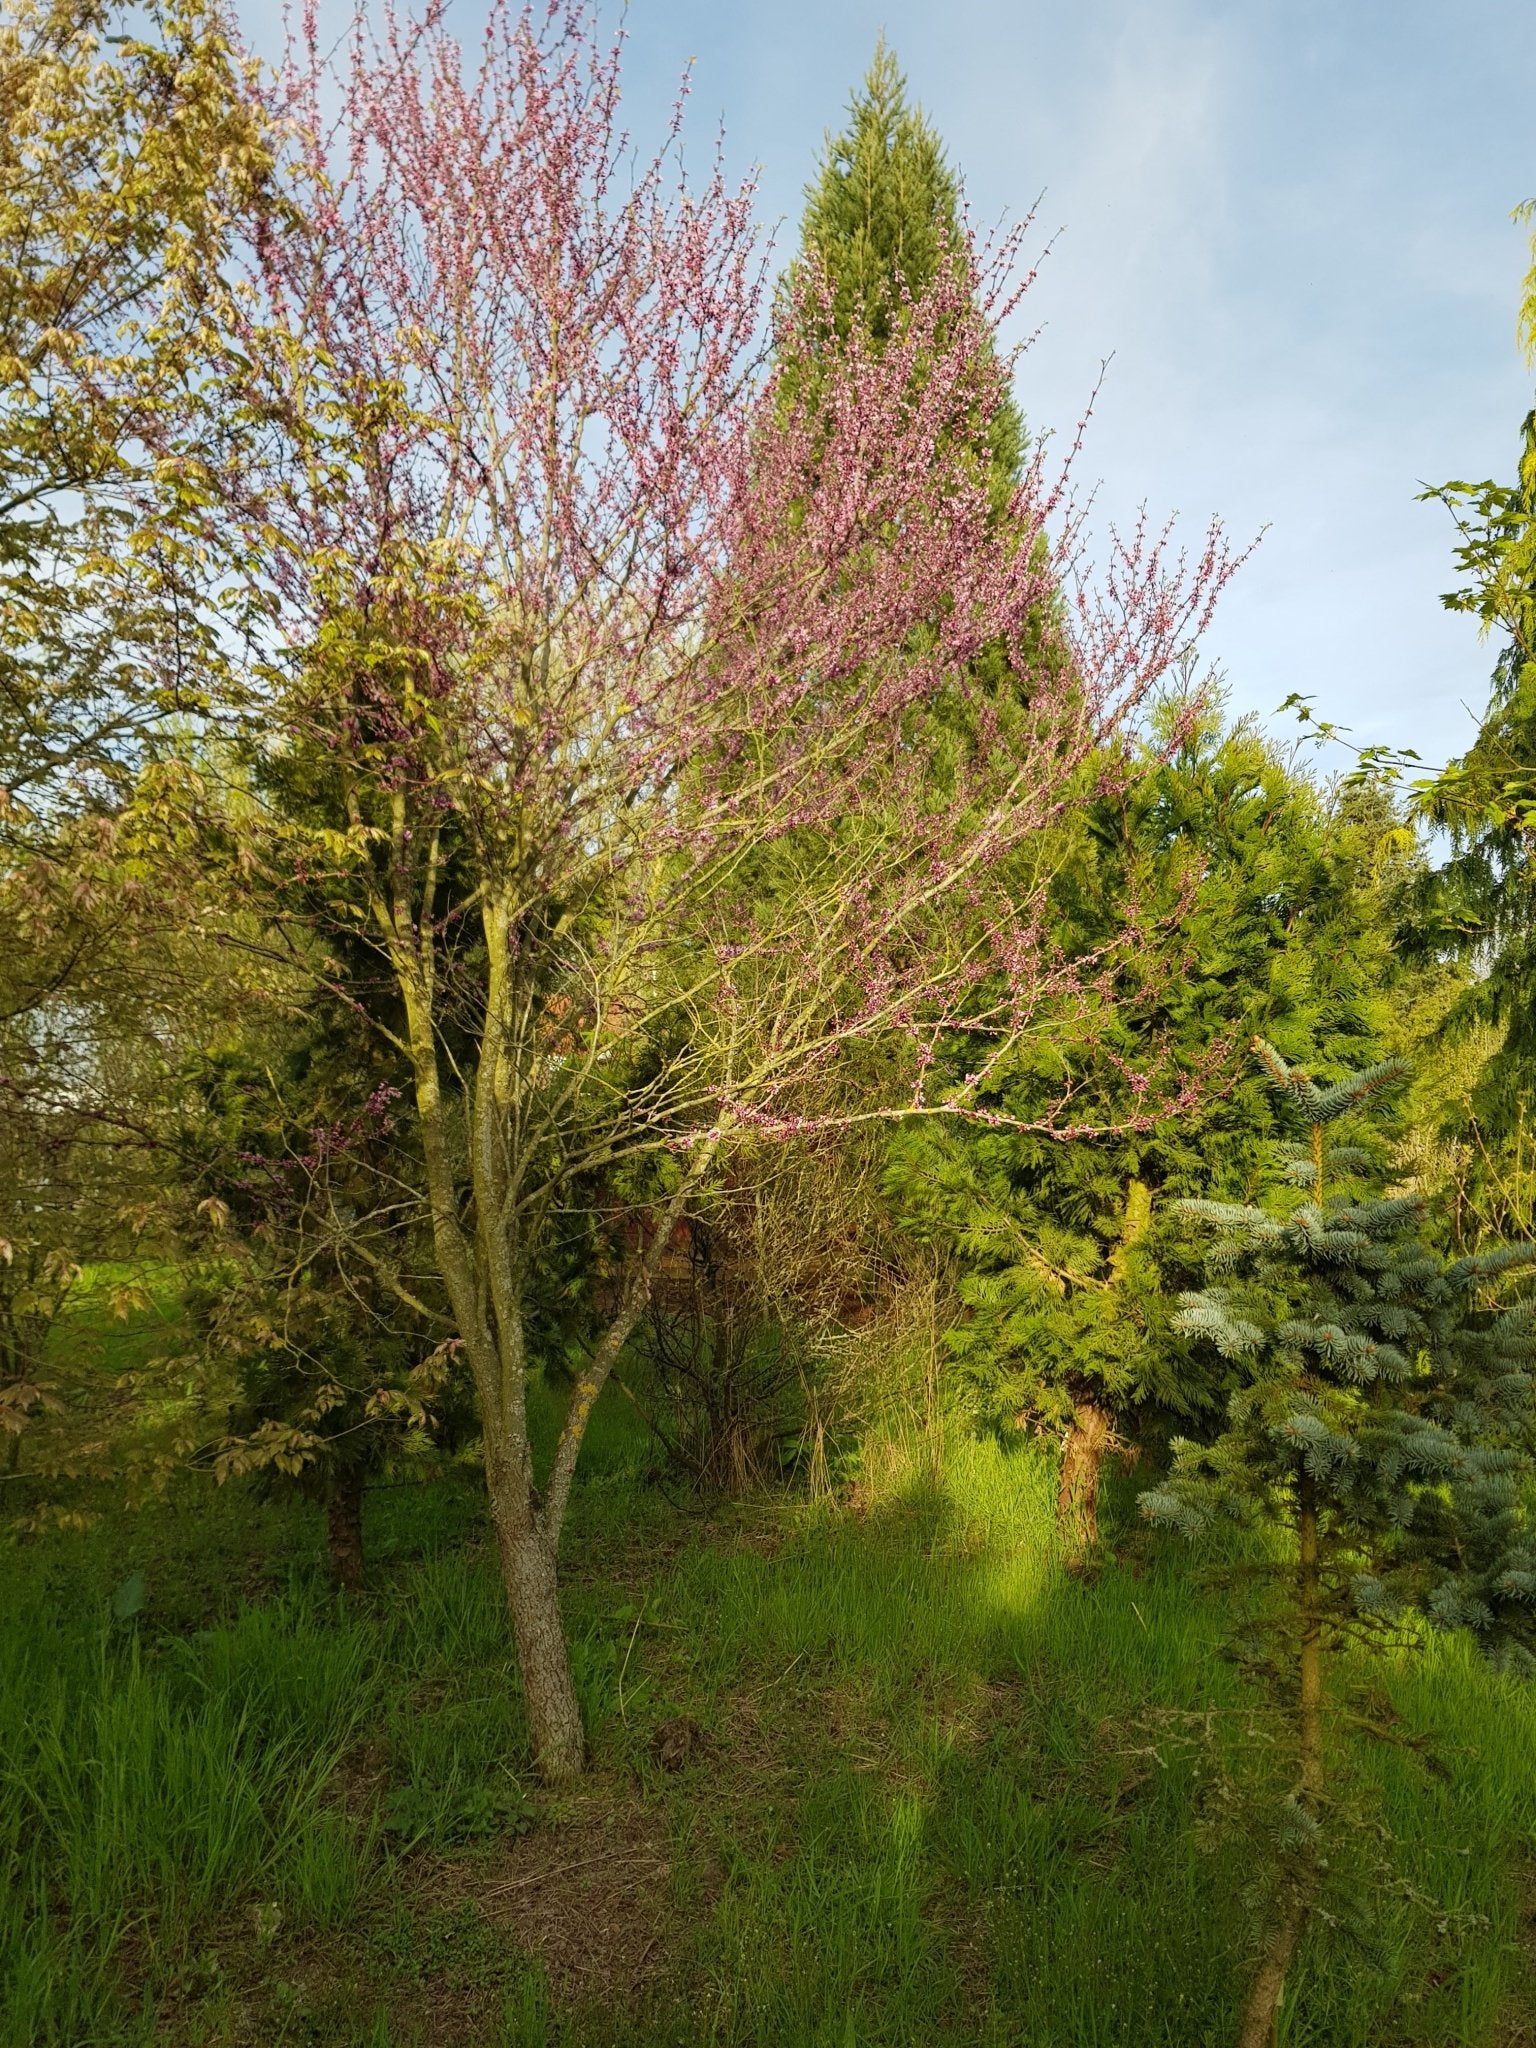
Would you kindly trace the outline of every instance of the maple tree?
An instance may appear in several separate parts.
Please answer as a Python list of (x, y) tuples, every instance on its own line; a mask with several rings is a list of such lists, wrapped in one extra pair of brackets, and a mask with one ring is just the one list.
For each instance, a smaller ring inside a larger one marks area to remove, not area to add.
[(15, 1462), (25, 1427), (54, 1397), (43, 1349), (86, 1260), (122, 1237), (121, 1210), (143, 1198), (146, 1087), (170, 1007), (164, 939), (179, 923), (121, 842), (124, 810), (167, 719), (198, 711), (208, 614), (187, 601), (195, 567), (178, 549), (179, 521), (143, 489), (153, 465), (151, 445), (180, 403), (234, 216), (258, 209), (267, 166), (259, 115), (220, 8), (203, 0), (14, 0), (0, 16), (0, 1152), (0, 1431)]

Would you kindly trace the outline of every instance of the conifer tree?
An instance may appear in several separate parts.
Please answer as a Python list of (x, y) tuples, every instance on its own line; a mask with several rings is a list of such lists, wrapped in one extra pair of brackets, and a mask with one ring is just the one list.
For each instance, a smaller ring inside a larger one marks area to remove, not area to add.
[[(822, 347), (845, 338), (857, 320), (878, 343), (888, 340), (900, 322), (902, 300), (922, 297), (943, 264), (964, 262), (961, 181), (947, 161), (942, 141), (922, 110), (909, 101), (906, 79), (882, 36), (862, 85), (850, 101), (848, 125), (839, 136), (828, 138), (819, 173), (808, 188), (802, 226), (803, 255), (823, 265), (830, 288), (833, 335), (819, 338)], [(1023, 421), (1015, 405), (1008, 401), (988, 421), (986, 437), (1000, 504), (1017, 479), (1025, 445)]]
[[(1449, 1035), (1465, 1036), (1470, 1026), (1494, 1027), (1502, 1036), (1446, 1136), (1463, 1138), (1471, 1112), (1482, 1181), (1499, 1181), (1501, 1163), (1524, 1137), (1536, 1075), (1536, 1033), (1528, 994), (1536, 967), (1536, 867), (1531, 858), (1531, 834), (1536, 818), (1536, 409), (1523, 419), (1513, 483), (1452, 481), (1425, 495), (1440, 498), (1454, 515), (1460, 537), (1454, 556), (1463, 581), (1442, 599), (1447, 608), (1471, 616), (1499, 639), (1489, 703), (1472, 746), (1420, 792), (1423, 810), (1451, 839), (1450, 857), (1426, 885), (1406, 941), (1453, 955), (1472, 969), (1447, 1023)], [(1518, 332), (1529, 363), (1536, 364), (1536, 238), (1532, 237), (1532, 267), (1523, 284)], [(1536, 219), (1536, 202), (1529, 202), (1516, 217)], [(1496, 1200), (1474, 1206), (1508, 1208)]]
[(1333, 802), (1244, 723), (1227, 728), (1214, 710), (1194, 723), (1170, 755), (1155, 733), (1127, 790), (1089, 806), (1052, 886), (1052, 918), (1060, 943), (1082, 954), (1103, 944), (1133, 898), (1155, 942), (1119, 970), (1120, 1011), (997, 1075), (990, 1100), (1024, 1122), (1069, 1065), (1083, 1119), (1105, 1133), (1067, 1147), (1019, 1129), (909, 1129), (896, 1144), (888, 1181), (905, 1217), (953, 1248), (961, 1313), (946, 1335), (953, 1387), (976, 1423), (1023, 1420), (1063, 1439), (1062, 1524), (1076, 1548), (1096, 1541), (1099, 1467), (1106, 1454), (1224, 1403), (1230, 1368), (1192, 1353), (1170, 1329), (1167, 1299), (1189, 1276), (1184, 1235), (1169, 1220), (1177, 1198), (1210, 1191), (1243, 1200), (1257, 1187), (1265, 1145), (1275, 1134), (1274, 1107), (1262, 1077), (1238, 1072), (1179, 1117), (1138, 1123), (1137, 1077), (1159, 1041), (1193, 1071), (1214, 1045), (1264, 1031), (1292, 1059), (1347, 1064), (1381, 1057), (1391, 962), (1391, 911), (1399, 883), (1375, 858), (1381, 823), (1360, 791)]
[(1273, 1667), (1284, 1674), (1296, 1776), (1276, 1863), (1271, 1911), (1240, 2034), (1241, 2048), (1267, 2048), (1286, 1976), (1319, 1891), (1328, 1805), (1325, 1668), (1330, 1650), (1418, 1611), (1444, 1624), (1473, 1626), (1490, 1648), (1519, 1647), (1536, 1585), (1515, 1492), (1520, 1439), (1528, 1423), (1536, 1327), (1529, 1309), (1488, 1306), (1492, 1282), (1536, 1261), (1536, 1246), (1506, 1246), (1451, 1262), (1424, 1241), (1424, 1203), (1417, 1194), (1383, 1193), (1383, 1144), (1362, 1117), (1404, 1070), (1389, 1060), (1324, 1085), (1257, 1039), (1257, 1056), (1301, 1137), (1275, 1147), (1283, 1181), (1300, 1190), (1300, 1200), (1263, 1206), (1190, 1199), (1182, 1211), (1215, 1233), (1207, 1287), (1183, 1295), (1175, 1324), (1193, 1341), (1243, 1366), (1246, 1382), (1231, 1400), (1226, 1427), (1211, 1443), (1177, 1442), (1170, 1476), (1141, 1500), (1147, 1517), (1193, 1534), (1218, 1515), (1279, 1527), (1291, 1537), (1290, 1555), (1259, 1571), (1273, 1586)]

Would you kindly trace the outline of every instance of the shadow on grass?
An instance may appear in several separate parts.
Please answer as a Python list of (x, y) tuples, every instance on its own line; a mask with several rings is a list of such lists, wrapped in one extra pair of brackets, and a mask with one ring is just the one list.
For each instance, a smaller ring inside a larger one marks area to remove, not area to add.
[[(370, 1506), (379, 1580), (369, 1603), (332, 1602), (297, 1562), (282, 1598), (209, 1612), (213, 1626), (107, 1628), (104, 1596), (125, 1555), (103, 1534), (25, 1564), (0, 1631), (0, 1851), (13, 1875), (0, 1916), (0, 2043), (304, 2041), (313, 2045), (581, 2043), (583, 2048), (903, 2048), (910, 2043), (1049, 2048), (1189, 2048), (1231, 2041), (1248, 1931), (1249, 1855), (1226, 1816), (1253, 1773), (1246, 1683), (1222, 1655), (1228, 1612), (1197, 1589), (1180, 1549), (1155, 1543), (1089, 1577), (1063, 1571), (1054, 1529), (1055, 1467), (1033, 1444), (951, 1443), (939, 1486), (914, 1459), (871, 1460), (857, 1508), (767, 1500), (682, 1519), (648, 1492), (634, 1443), (618, 1423), (576, 1505), (568, 1610), (596, 1755), (593, 1782), (576, 1801), (548, 1802), (527, 1781), (525, 1731), (499, 1586), (472, 1488), (420, 1502), (401, 1491)], [(1287, 2005), (1286, 2044), (1500, 2044), (1520, 2039), (1519, 1895), (1509, 1864), (1532, 1830), (1530, 1695), (1444, 1644), (1376, 1673), (1408, 1725), (1450, 1729), (1455, 1768), (1433, 1779), (1401, 1748), (1361, 1757), (1399, 1841), (1377, 1962), (1317, 1943)], [(176, 1539), (232, 1561), (255, 1534), (187, 1507)], [(700, 1730), (671, 1771), (656, 1731), (683, 1719)]]

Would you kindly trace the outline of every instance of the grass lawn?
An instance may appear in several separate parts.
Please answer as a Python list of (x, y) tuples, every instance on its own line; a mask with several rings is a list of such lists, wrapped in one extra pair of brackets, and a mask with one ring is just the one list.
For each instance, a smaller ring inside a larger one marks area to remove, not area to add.
[[(552, 1799), (533, 1784), (507, 1628), (472, 1471), (372, 1495), (372, 1590), (349, 1604), (323, 1589), (318, 1512), (188, 1480), (161, 1505), (31, 1541), (11, 1553), (0, 1625), (0, 1848), (10, 1875), (0, 1906), (0, 2048), (63, 2044), (605, 2044), (1179, 2048), (1230, 2041), (1253, 1925), (1249, 1890), (1265, 1859), (1261, 1797), (1279, 1782), (1272, 1724), (1229, 1652), (1229, 1614), (1175, 1543), (1144, 1539), (1120, 1500), (1121, 1558), (1090, 1579), (1064, 1571), (1054, 1548), (1051, 1464), (1030, 1445), (954, 1444), (937, 1493), (895, 1454), (841, 1507), (777, 1499), (703, 1513), (645, 1481), (646, 1448), (623, 1402), (605, 1396), (573, 1510), (567, 1604), (595, 1768), (579, 1793)], [(1536, 1694), (1446, 1640), (1351, 1668), (1345, 1691), (1391, 1739), (1337, 1735), (1353, 1823), (1339, 1847), (1334, 1925), (1319, 1925), (1283, 2008), (1282, 2043), (1510, 2048), (1536, 2039), (1531, 1916), (1536, 1897)], [(148, 1602), (133, 1620), (113, 1619), (113, 1588), (141, 1570)]]

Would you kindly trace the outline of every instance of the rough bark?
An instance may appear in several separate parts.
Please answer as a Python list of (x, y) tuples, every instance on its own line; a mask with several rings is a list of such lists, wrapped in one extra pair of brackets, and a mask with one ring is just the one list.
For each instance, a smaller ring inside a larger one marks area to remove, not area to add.
[(1112, 1421), (1108, 1411), (1087, 1397), (1074, 1402), (1073, 1417), (1064, 1442), (1058, 1502), (1058, 1523), (1078, 1551), (1090, 1550), (1099, 1542), (1098, 1511), (1102, 1462), (1113, 1440)]
[(332, 1582), (337, 1589), (352, 1592), (362, 1591), (365, 1579), (365, 1562), (362, 1521), (364, 1482), (360, 1472), (346, 1472), (336, 1477), (327, 1501), (327, 1541)]
[(559, 1605), (556, 1551), (539, 1525), (531, 1501), (520, 1515), (514, 1501), (492, 1497), (492, 1505), (502, 1571), (512, 1621), (532, 1746), (541, 1777), (550, 1785), (566, 1784), (581, 1774), (585, 1761), (585, 1740)]

